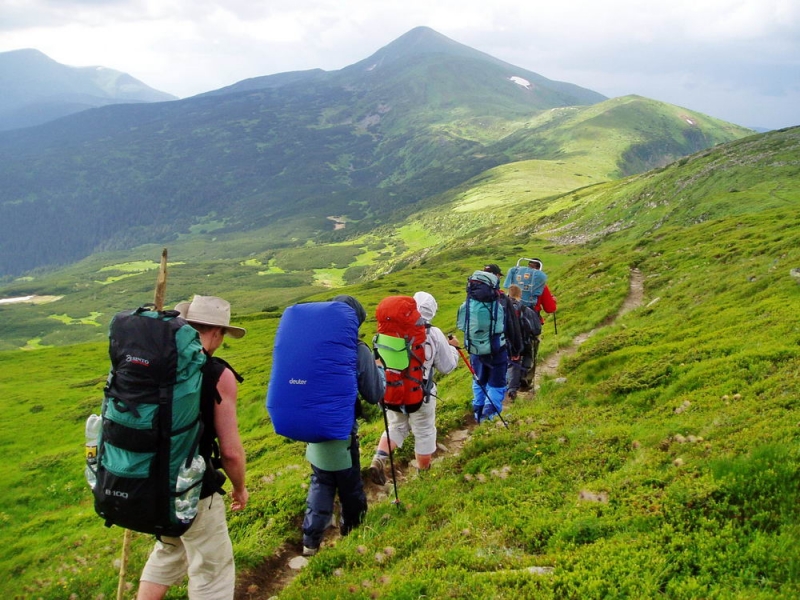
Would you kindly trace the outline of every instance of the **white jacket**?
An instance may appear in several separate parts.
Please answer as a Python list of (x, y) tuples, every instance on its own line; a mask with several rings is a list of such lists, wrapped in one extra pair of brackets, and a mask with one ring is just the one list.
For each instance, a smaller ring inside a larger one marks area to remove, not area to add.
[[(425, 361), (423, 365), (423, 376), (425, 380), (432, 378), (436, 371), (446, 374), (454, 370), (458, 365), (459, 355), (457, 349), (449, 344), (447, 338), (440, 328), (431, 325), (427, 331), (427, 337), (425, 345)], [(419, 311), (424, 320), (429, 323), (437, 313), (438, 305), (433, 296), (426, 292), (418, 292), (413, 295)], [(431, 390), (432, 395), (436, 396), (436, 388), (434, 383)]]

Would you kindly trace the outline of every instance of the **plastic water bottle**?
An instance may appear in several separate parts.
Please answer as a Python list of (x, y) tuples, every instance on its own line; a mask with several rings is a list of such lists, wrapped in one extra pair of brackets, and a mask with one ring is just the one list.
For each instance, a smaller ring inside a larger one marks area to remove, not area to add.
[(176, 484), (175, 511), (176, 518), (180, 521), (187, 522), (191, 520), (196, 516), (200, 494), (202, 486), (200, 482), (204, 475), (206, 467), (206, 463), (202, 456), (196, 455), (187, 469), (185, 461), (181, 465)]
[(99, 415), (93, 414), (86, 420), (85, 431), (85, 457), (86, 461), (85, 476), (89, 487), (93, 489), (96, 483), (97, 443), (102, 424), (102, 419)]

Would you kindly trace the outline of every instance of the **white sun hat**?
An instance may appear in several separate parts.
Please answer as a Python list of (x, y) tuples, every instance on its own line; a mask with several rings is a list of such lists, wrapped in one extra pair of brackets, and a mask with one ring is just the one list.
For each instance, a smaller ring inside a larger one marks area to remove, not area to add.
[(247, 331), (243, 328), (230, 325), (231, 304), (220, 297), (195, 295), (191, 302), (181, 302), (174, 307), (187, 322), (199, 324), (223, 327), (227, 335), (234, 338), (242, 338)]

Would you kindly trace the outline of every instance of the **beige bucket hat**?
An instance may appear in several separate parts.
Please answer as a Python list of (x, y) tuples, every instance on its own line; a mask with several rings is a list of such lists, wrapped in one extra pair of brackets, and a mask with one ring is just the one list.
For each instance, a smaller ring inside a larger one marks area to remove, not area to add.
[(195, 295), (191, 302), (181, 302), (174, 307), (187, 322), (208, 325), (223, 327), (227, 335), (234, 338), (242, 338), (246, 333), (246, 329), (230, 325), (230, 303), (219, 297)]

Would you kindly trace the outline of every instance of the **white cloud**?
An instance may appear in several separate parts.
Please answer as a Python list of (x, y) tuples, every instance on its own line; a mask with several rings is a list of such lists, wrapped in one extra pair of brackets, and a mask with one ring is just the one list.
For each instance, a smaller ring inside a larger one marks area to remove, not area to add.
[(800, 123), (797, 99), (800, 63), (800, 3), (795, 0), (675, 0), (657, 3), (638, 0), (527, 0), (436, 0), (349, 0), (269, 0), (0, 0), (0, 51), (34, 47), (61, 63), (82, 66), (99, 64), (127, 72), (158, 89), (184, 97), (228, 85), (245, 78), (308, 68), (338, 69), (361, 60), (414, 27), (426, 25), (459, 42), (546, 77), (571, 82), (610, 96), (635, 93), (705, 112), (751, 126), (786, 126)]

